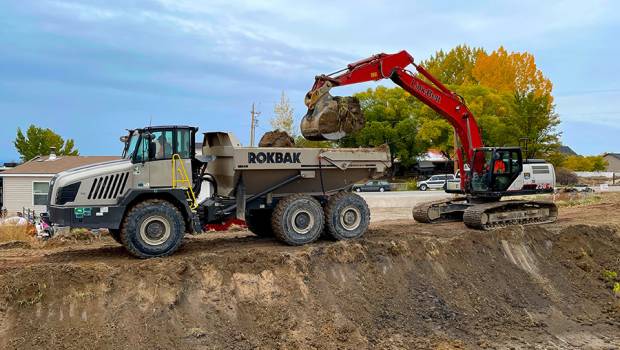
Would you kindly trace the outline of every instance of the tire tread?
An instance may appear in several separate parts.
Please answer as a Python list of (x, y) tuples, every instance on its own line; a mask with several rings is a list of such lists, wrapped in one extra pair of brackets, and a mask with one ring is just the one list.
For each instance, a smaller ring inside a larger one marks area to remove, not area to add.
[[(180, 231), (183, 236), (185, 232), (185, 221), (181, 213), (176, 206), (168, 201), (159, 199), (148, 199), (137, 204), (131, 208), (125, 216), (122, 223), (120, 236), (123, 246), (127, 249), (129, 253), (139, 258), (145, 258), (156, 257), (142, 253), (139, 249), (132, 244), (128, 244), (126, 229), (132, 225), (136, 225), (136, 220), (133, 218), (136, 214), (145, 209), (152, 206), (166, 206), (174, 211), (176, 215), (181, 218), (180, 223)], [(177, 243), (173, 247), (163, 254), (158, 254), (157, 257), (163, 257), (168, 256), (175, 252), (182, 243), (182, 239), (179, 239)], [(140, 230), (137, 226), (135, 229)]]
[[(284, 214), (285, 211), (291, 203), (300, 199), (307, 199), (314, 202), (321, 208), (320, 203), (314, 198), (310, 196), (303, 194), (292, 194), (283, 199), (279, 201), (274, 210), (272, 216), (271, 220), (273, 233), (277, 239), (290, 245), (301, 245), (306, 243), (301, 243), (291, 240), (288, 236), (284, 231), (285, 226), (283, 222)], [(316, 240), (320, 235), (319, 233), (312, 241)]]

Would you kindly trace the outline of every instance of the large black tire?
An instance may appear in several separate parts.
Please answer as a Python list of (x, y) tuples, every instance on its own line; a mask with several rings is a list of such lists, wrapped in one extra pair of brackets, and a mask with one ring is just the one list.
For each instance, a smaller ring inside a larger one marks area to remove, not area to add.
[(144, 258), (161, 257), (170, 255), (178, 249), (181, 244), (185, 231), (185, 222), (181, 213), (174, 205), (169, 202), (162, 200), (153, 199), (142, 202), (133, 207), (124, 218), (121, 231), (121, 240), (126, 249), (133, 255), (139, 258)]
[(122, 245), (123, 244), (120, 237), (121, 233), (121, 230), (119, 229), (108, 229), (109, 233), (110, 236), (118, 243)]
[(325, 208), (325, 221), (326, 231), (329, 236), (337, 240), (345, 240), (358, 238), (364, 235), (368, 228), (370, 221), (370, 211), (367, 204), (363, 198), (354, 193), (340, 192), (330, 198)]
[(315, 241), (321, 234), (324, 228), (324, 216), (323, 209), (318, 201), (311, 196), (300, 194), (293, 194), (279, 201), (272, 215), (271, 222), (273, 232), (279, 240), (290, 245), (303, 245)]
[(250, 231), (258, 236), (265, 237), (272, 237), (273, 233), (271, 225), (271, 218), (273, 211), (272, 209), (254, 209), (249, 211), (245, 221), (248, 229)]

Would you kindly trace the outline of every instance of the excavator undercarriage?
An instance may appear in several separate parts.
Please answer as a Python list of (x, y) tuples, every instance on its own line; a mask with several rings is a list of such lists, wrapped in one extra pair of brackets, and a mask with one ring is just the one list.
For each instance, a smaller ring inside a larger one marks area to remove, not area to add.
[(413, 208), (413, 216), (416, 221), (423, 223), (436, 223), (456, 221), (463, 221), (466, 226), (474, 229), (489, 230), (514, 225), (528, 225), (554, 222), (557, 218), (558, 211), (556, 206), (553, 202), (539, 201), (511, 200), (503, 201), (494, 201), (483, 203), (468, 202), (466, 197), (423, 203)]

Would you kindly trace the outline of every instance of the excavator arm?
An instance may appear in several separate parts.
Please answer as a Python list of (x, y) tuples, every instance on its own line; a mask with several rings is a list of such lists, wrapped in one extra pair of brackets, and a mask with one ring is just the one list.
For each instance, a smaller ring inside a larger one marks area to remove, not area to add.
[[(348, 65), (346, 69), (327, 75), (320, 75), (316, 77), (313, 87), (306, 95), (305, 102), (309, 110), (302, 123), (302, 134), (304, 125), (319, 124), (321, 116), (328, 105), (326, 101), (331, 98), (328, 91), (334, 87), (384, 79), (389, 79), (441, 115), (454, 127), (459, 143), (457, 154), (461, 174), (465, 174), (463, 160), (469, 163), (473, 157), (475, 149), (483, 146), (479, 128), (472, 114), (459, 96), (444, 85), (422, 67), (415, 64), (412, 56), (406, 50), (393, 54), (382, 53)], [(428, 79), (429, 83), (404, 68), (410, 65), (414, 66), (420, 75)], [(465, 188), (465, 176), (461, 176), (461, 188)]]

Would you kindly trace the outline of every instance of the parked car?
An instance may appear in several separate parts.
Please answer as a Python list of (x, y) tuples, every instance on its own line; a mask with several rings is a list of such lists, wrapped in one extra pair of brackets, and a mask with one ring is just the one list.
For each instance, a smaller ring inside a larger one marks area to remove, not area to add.
[(363, 184), (357, 184), (352, 187), (353, 190), (357, 192), (369, 192), (376, 191), (380, 192), (389, 191), (391, 187), (388, 181), (382, 180), (371, 180)]
[(453, 174), (447, 174), (445, 175), (433, 175), (428, 179), (417, 183), (417, 188), (422, 191), (425, 191), (429, 189), (445, 189), (448, 181), (457, 180)]

